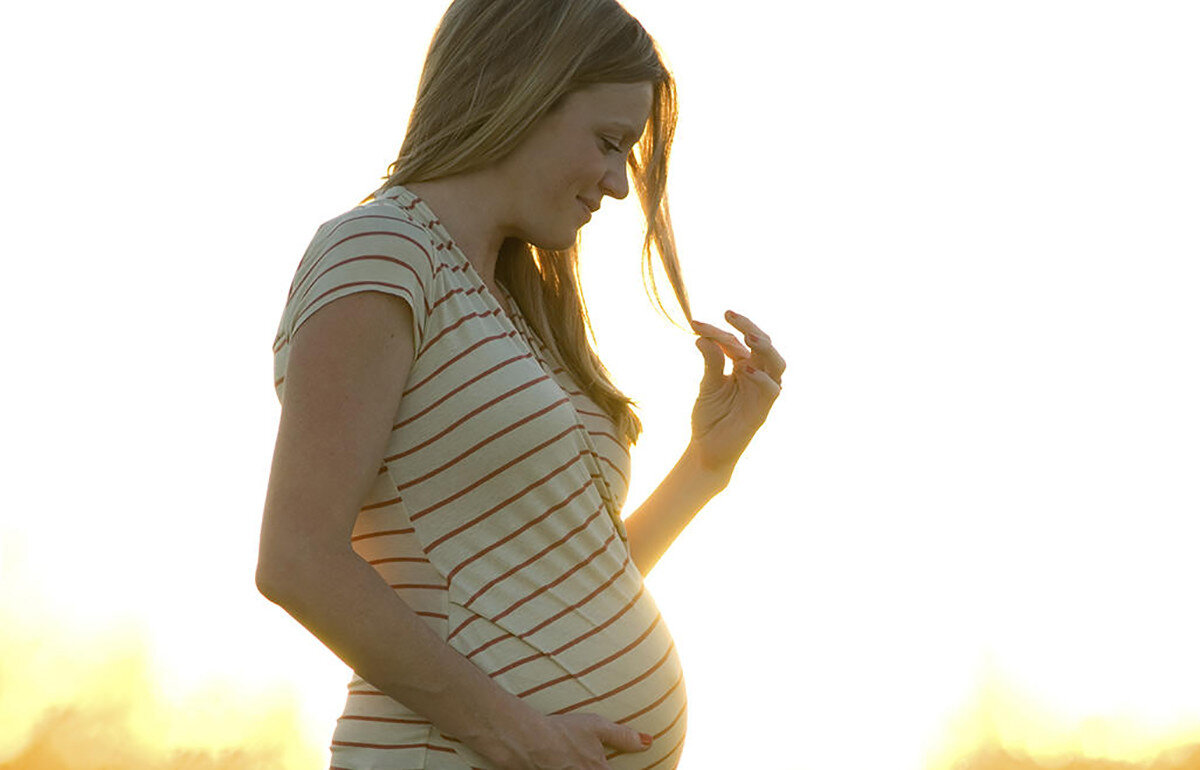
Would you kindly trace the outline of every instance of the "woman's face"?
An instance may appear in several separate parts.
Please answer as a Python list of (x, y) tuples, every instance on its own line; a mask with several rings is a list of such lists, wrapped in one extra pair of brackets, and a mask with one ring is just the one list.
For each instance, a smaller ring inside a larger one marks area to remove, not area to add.
[(543, 248), (564, 249), (575, 243), (579, 228), (589, 220), (605, 195), (620, 199), (628, 195), (627, 160), (630, 151), (643, 132), (651, 110), (653, 93), (651, 83), (600, 84), (569, 94), (555, 110), (543, 117), (521, 144), (498, 165), (513, 196), (506, 207), (510, 213), (506, 234)]

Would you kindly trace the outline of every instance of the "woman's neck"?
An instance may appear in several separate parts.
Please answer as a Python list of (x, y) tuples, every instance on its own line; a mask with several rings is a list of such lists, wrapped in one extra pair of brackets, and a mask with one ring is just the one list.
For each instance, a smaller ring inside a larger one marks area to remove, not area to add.
[(500, 224), (500, 213), (494, 205), (497, 198), (492, 192), (487, 179), (481, 174), (466, 174), (404, 185), (423, 200), (437, 216), (442, 225), (491, 291), (495, 295), (495, 269), (500, 249), (504, 239)]

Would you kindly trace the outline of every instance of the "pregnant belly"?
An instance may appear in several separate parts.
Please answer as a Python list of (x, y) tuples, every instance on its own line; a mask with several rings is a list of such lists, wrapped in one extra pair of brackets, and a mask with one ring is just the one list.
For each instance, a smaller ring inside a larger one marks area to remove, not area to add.
[(562, 633), (553, 635), (536, 631), (519, 635), (497, 623), (451, 604), (451, 628), (461, 629), (450, 642), (498, 684), (544, 714), (594, 713), (652, 736), (655, 744), (650, 752), (612, 757), (612, 767), (673, 767), (681, 750), (686, 724), (686, 695), (681, 663), (666, 624), (640, 578), (625, 591), (616, 591), (605, 600), (564, 606), (555, 622)]

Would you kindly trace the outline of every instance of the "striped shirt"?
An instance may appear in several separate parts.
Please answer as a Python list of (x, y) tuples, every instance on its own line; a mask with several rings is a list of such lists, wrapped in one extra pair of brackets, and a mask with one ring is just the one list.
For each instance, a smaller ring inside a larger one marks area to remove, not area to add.
[[(302, 323), (329, 302), (359, 291), (378, 291), (403, 298), (413, 310), (415, 355), (375, 483), (361, 508), (352, 535), (352, 547), (449, 644), (505, 688), (545, 714), (595, 713), (655, 736), (652, 750), (609, 757), (615, 768), (674, 768), (679, 761), (686, 724), (686, 699), (680, 662), (670, 635), (629, 554), (626, 533), (619, 514), (628, 489), (629, 451), (610, 418), (588, 397), (515, 308), (510, 318), (425, 203), (401, 185), (321, 225), (297, 268), (274, 345), (277, 395), (283, 400), (290, 341)], [(332, 740), (333, 768), (485, 768), (483, 757), (356, 675)]]

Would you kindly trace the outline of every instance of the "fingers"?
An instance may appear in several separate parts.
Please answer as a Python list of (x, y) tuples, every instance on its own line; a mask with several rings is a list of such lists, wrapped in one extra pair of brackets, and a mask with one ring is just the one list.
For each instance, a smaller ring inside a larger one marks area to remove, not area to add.
[(652, 744), (652, 737), (629, 727), (610, 722), (601, 725), (597, 733), (601, 741), (605, 744), (623, 752), (639, 752), (648, 749)]
[(731, 311), (727, 311), (725, 317), (731, 324), (745, 335), (746, 342), (762, 367), (777, 384), (781, 383), (781, 378), (786, 368), (786, 362), (773, 345), (769, 336), (760, 328), (747, 318)]
[(703, 375), (700, 385), (702, 389), (707, 389), (718, 387), (723, 380), (725, 354), (720, 346), (714, 341), (706, 337), (699, 337), (696, 341), (696, 346), (703, 355), (705, 366)]
[(693, 321), (692, 326), (696, 333), (705, 338), (710, 339), (717, 343), (725, 354), (735, 361), (750, 357), (751, 353), (736, 336), (717, 327), (700, 321)]
[(718, 345), (723, 353), (734, 361), (735, 365), (747, 366), (764, 371), (779, 386), (787, 363), (773, 345), (769, 336), (747, 318), (728, 310), (725, 317), (734, 327), (744, 334), (746, 346), (734, 335), (710, 324), (697, 321), (692, 322), (693, 329), (704, 339), (710, 339)]
[(725, 314), (725, 318), (737, 329), (745, 334), (752, 335), (765, 340), (769, 343), (769, 338), (764, 331), (746, 317), (729, 310)]
[(773, 403), (781, 391), (781, 386), (778, 380), (765, 370), (755, 368), (751, 365), (747, 364), (742, 369), (744, 376), (750, 380), (768, 400), (768, 403)]

